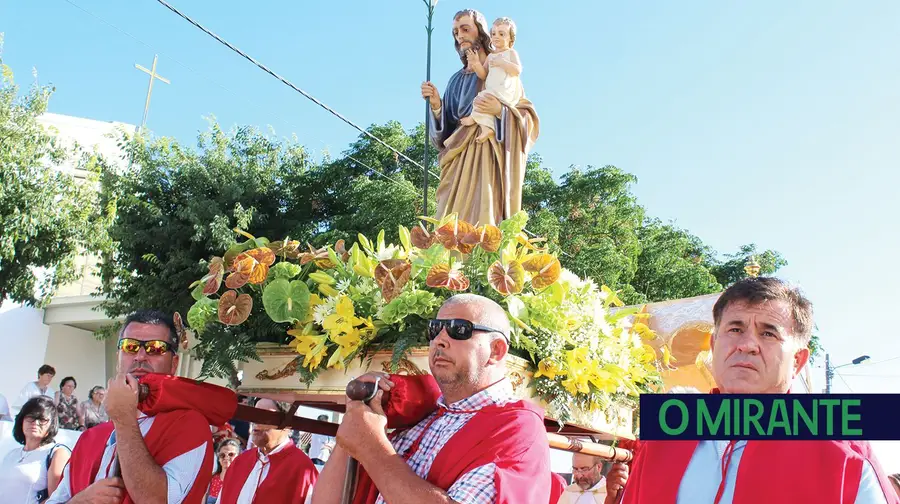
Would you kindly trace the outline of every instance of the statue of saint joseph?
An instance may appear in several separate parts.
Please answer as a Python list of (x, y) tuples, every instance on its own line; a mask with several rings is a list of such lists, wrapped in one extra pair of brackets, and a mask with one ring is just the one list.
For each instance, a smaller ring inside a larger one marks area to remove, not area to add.
[[(473, 68), (477, 63), (484, 64), (492, 49), (488, 25), (484, 16), (476, 10), (463, 10), (454, 15), (453, 32), (456, 47), (464, 66), (451, 77), (442, 99), (436, 87), (430, 82), (423, 83), (421, 89), (423, 98), (428, 99), (431, 107), (431, 139), (439, 150), (440, 182), (437, 191), (437, 219), (456, 211), (460, 218), (473, 224), (497, 224), (520, 211), (527, 155), (538, 135), (539, 121), (532, 103), (523, 96), (516, 104), (504, 103), (490, 94), (477, 95), (485, 85)], [(477, 139), (479, 128), (469, 117), (474, 111), (495, 116), (494, 134), (483, 142)]]

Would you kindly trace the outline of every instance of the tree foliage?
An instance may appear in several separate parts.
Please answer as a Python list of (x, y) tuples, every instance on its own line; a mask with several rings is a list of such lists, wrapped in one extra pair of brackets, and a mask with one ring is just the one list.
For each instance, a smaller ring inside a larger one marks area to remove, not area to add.
[(103, 241), (105, 223), (98, 205), (94, 184), (101, 162), (96, 158), (87, 155), (75, 160), (88, 176), (86, 181), (78, 181), (73, 175), (62, 170), (60, 164), (75, 157), (75, 151), (64, 148), (53, 134), (45, 129), (37, 120), (45, 111), (54, 88), (34, 85), (21, 96), (11, 69), (0, 61), (0, 180), (0, 305), (7, 299), (35, 306), (41, 306), (48, 302), (59, 287), (77, 279), (82, 272), (76, 266), (76, 259), (84, 252), (94, 251)]

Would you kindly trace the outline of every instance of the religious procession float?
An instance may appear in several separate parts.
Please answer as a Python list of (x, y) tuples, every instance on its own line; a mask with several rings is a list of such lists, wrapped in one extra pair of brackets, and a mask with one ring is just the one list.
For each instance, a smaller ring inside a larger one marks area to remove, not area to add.
[[(431, 81), (422, 84), (421, 95), (426, 102), (426, 135), (439, 151), (440, 182), (436, 192), (437, 213), (411, 226), (359, 235), (357, 239), (313, 246), (285, 236), (257, 237), (249, 230), (237, 230), (242, 240), (207, 262), (208, 272), (191, 286), (195, 302), (187, 314), (187, 322), (201, 340), (210, 326), (221, 325), (236, 338), (254, 338), (259, 359), (244, 363), (240, 393), (341, 411), (348, 382), (369, 370), (415, 375), (428, 373), (426, 325), (446, 299), (458, 293), (472, 293), (491, 298), (504, 307), (513, 327), (508, 373), (516, 394), (544, 406), (548, 430), (570, 435), (591, 435), (595, 440), (635, 439), (638, 395), (665, 389), (662, 375), (681, 366), (684, 381), (704, 389), (710, 381), (705, 362), (711, 330), (711, 309), (688, 320), (671, 317), (664, 335), (658, 336), (650, 307), (624, 306), (614, 290), (565, 269), (549, 244), (527, 232), (528, 215), (520, 209), (527, 156), (538, 136), (538, 116), (521, 83), (522, 63), (515, 49), (516, 25), (510, 18), (498, 18), (491, 26), (479, 11), (463, 10), (452, 19), (454, 44), (463, 67), (452, 75), (442, 95)], [(693, 329), (679, 340), (691, 342), (673, 359), (672, 339), (684, 324)], [(429, 26), (435, 6), (429, 6)]]

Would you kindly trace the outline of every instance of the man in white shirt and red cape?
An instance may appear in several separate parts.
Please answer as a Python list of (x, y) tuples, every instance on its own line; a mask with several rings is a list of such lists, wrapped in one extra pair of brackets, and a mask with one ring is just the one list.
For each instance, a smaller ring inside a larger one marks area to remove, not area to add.
[[(254, 447), (241, 453), (234, 461), (228, 471), (217, 504), (265, 504), (269, 503), (290, 504), (304, 504), (316, 480), (318, 473), (310, 458), (294, 444), (290, 436), (291, 428), (280, 429), (274, 425), (252, 424), (250, 434)], [(256, 408), (278, 412), (284, 414), (288, 411), (288, 406), (264, 397), (256, 402)]]
[[(421, 421), (405, 426), (392, 425), (392, 414), (382, 401), (390, 394), (389, 407), (423, 400), (422, 394), (409, 394), (405, 401), (396, 401), (400, 386), (390, 375), (374, 372), (358, 378), (365, 381), (377, 381), (379, 390), (369, 404), (350, 399), (336, 436), (337, 446), (322, 471), (312, 499), (312, 504), (339, 504), (346, 475), (347, 461), (352, 455), (361, 465), (353, 504), (429, 504), (433, 503), (490, 504), (499, 503), (544, 504), (549, 502), (551, 476), (543, 410), (530, 403), (516, 398), (506, 372), (510, 327), (506, 311), (492, 300), (472, 294), (460, 294), (448, 299), (428, 326), (430, 369), (440, 393), (428, 397), (428, 410)], [(397, 427), (389, 436), (385, 429)]]
[[(138, 504), (150, 502), (201, 504), (212, 475), (212, 435), (210, 425), (223, 423), (234, 414), (237, 404), (236, 394), (227, 389), (175, 377), (179, 359), (177, 349), (182, 332), (172, 316), (155, 310), (144, 310), (131, 315), (125, 320), (118, 342), (118, 375), (109, 381), (105, 403), (110, 420), (85, 431), (79, 438), (58, 488), (48, 500), (47, 504)], [(142, 386), (149, 392), (145, 400), (140, 400)]]
[[(640, 442), (628, 482), (624, 487), (624, 504), (679, 504), (692, 503), (733, 504), (795, 504), (800, 502), (854, 504), (900, 504), (868, 443), (864, 441), (646, 441)], [(718, 387), (711, 392), (741, 394), (788, 393), (793, 380), (809, 359), (809, 343), (814, 325), (811, 303), (800, 291), (775, 278), (751, 278), (735, 283), (721, 295), (713, 308), (714, 332), (711, 340), (713, 376)], [(608, 476), (608, 492), (614, 495), (620, 490), (628, 469), (622, 464), (617, 464)]]

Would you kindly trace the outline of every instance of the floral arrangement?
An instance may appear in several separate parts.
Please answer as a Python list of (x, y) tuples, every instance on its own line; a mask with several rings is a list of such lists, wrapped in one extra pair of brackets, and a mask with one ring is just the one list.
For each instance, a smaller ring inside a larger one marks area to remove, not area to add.
[(475, 226), (451, 215), (440, 220), (424, 217), (413, 229), (399, 228), (399, 244), (387, 244), (382, 230), (373, 242), (363, 235), (348, 249), (344, 241), (318, 249), (287, 238), (274, 242), (236, 230), (247, 239), (208, 261), (208, 273), (191, 286), (196, 302), (187, 314), (188, 325), (199, 335), (212, 323), (239, 327), (251, 317), (265, 316), (281, 327), (300, 356), (303, 381), (311, 382), (323, 369), (341, 369), (357, 358), (364, 359), (381, 350), (392, 350), (394, 366), (414, 347), (428, 345), (424, 330), (445, 299), (457, 293), (468, 292), (487, 296), (504, 305), (514, 328), (511, 338), (513, 352), (527, 360), (533, 372), (531, 386), (565, 420), (572, 407), (587, 411), (634, 403), (639, 393), (651, 391), (660, 383), (659, 366), (669, 364), (668, 348), (663, 347), (663, 364), (657, 363), (656, 352), (646, 341), (656, 337), (645, 323), (641, 307), (623, 308), (615, 292), (562, 268), (560, 260), (537, 240), (524, 233), (527, 215), (521, 212), (498, 225)]

